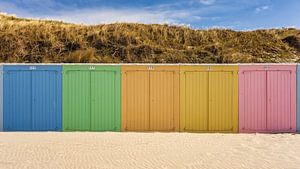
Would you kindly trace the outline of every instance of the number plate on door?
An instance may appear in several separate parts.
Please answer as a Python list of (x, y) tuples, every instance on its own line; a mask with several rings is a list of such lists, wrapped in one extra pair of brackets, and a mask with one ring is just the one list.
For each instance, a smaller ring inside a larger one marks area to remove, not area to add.
[(154, 70), (154, 66), (148, 66), (148, 70)]
[(95, 70), (95, 66), (91, 66), (90, 65), (89, 70)]
[(36, 66), (30, 66), (29, 69), (32, 70), (36, 70)]

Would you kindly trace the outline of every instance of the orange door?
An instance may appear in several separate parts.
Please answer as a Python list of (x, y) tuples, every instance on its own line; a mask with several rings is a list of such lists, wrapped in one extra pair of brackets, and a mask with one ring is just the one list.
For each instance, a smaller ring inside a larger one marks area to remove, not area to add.
[(146, 65), (131, 65), (122, 67), (122, 131), (179, 131), (179, 66)]
[(159, 130), (162, 131), (167, 131), (174, 130), (174, 82), (173, 78), (174, 74), (173, 72), (161, 71), (152, 71), (154, 72), (150, 72), (150, 130), (155, 131)]
[(127, 112), (122, 114), (122, 130), (135, 131), (144, 131), (149, 130), (149, 98), (150, 100), (149, 93), (149, 71), (129, 71), (125, 72), (122, 83), (123, 87), (123, 112)]

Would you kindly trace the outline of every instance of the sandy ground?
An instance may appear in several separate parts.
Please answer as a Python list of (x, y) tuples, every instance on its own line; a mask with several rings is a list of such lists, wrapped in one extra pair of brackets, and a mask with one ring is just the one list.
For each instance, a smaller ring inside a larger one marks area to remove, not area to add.
[(272, 169), (281, 168), (289, 168), (300, 169), (300, 135), (284, 134), (272, 134), (268, 135), (260, 134), (209, 134), (175, 133), (116, 133), (110, 132), (98, 133), (84, 132), (62, 133), (2, 133), (0, 135), (0, 168), (8, 169), (13, 168), (74, 168), (173, 168), (216, 168), (225, 169), (234, 168), (238, 169), (245, 168), (268, 168)]

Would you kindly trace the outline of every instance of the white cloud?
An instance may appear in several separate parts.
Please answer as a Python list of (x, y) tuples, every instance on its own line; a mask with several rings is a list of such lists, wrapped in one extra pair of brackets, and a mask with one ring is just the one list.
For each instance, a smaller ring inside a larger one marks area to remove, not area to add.
[(186, 24), (192, 20), (201, 20), (201, 16), (193, 16), (193, 13), (187, 11), (181, 10), (170, 10), (148, 9), (134, 9), (128, 8), (124, 9), (102, 8), (97, 9), (75, 9), (67, 11), (59, 11), (53, 14), (42, 16), (30, 16), (33, 18), (42, 19), (46, 19), (59, 20), (72, 23), (93, 24), (113, 23), (118, 22), (143, 23), (150, 24), (154, 23), (163, 24)]
[[(138, 23), (153, 24), (151, 23), (158, 24), (183, 25), (187, 26), (196, 23), (206, 22), (208, 20), (214, 20), (217, 18), (213, 16), (206, 17), (205, 14), (206, 13), (213, 9), (214, 5), (210, 6), (205, 6), (194, 8), (187, 9), (182, 7), (185, 3), (162, 4), (138, 8), (134, 7), (121, 8), (105, 7), (99, 7), (79, 8), (75, 5), (76, 6), (65, 6), (59, 3), (55, 5), (53, 0), (48, 0), (48, 3), (43, 7), (38, 0), (29, 0), (32, 4), (37, 3), (40, 8), (37, 12), (35, 6), (30, 9), (22, 7), (17, 5), (12, 2), (4, 2), (0, 0), (0, 12), (5, 12), (9, 14), (13, 14), (18, 17), (25, 18), (41, 19), (54, 20), (58, 20), (71, 23), (88, 24), (88, 25), (112, 23), (121, 22)], [(214, 4), (216, 0), (191, 0), (190, 2), (203, 4), (207, 5)]]
[[(83, 9), (59, 12), (54, 15), (46, 16), (49, 19), (61, 20), (67, 22), (76, 23), (95, 24), (106, 23), (123, 22), (127, 22), (150, 23), (172, 23), (177, 22), (177, 18), (173, 15), (168, 14), (168, 12), (160, 11), (151, 11), (140, 9), (116, 9), (103, 8), (99, 9)], [(178, 15), (183, 17), (186, 15), (183, 13)]]
[(265, 10), (267, 10), (271, 7), (264, 5), (266, 6), (262, 6), (255, 8), (255, 13), (258, 13)]
[(29, 15), (30, 14), (26, 11), (16, 6), (15, 4), (7, 2), (1, 2), (0, 0), (0, 12), (2, 13), (6, 13), (6, 14), (19, 16), (21, 13), (22, 17), (28, 17)]
[(19, 17), (22, 17), (39, 19), (58, 20), (71, 23), (90, 24), (101, 24), (105, 23), (126, 22), (142, 23), (151, 24), (151, 23), (185, 25), (189, 24), (192, 21), (198, 21), (202, 19), (202, 17), (197, 15), (195, 11), (192, 10), (174, 9), (163, 7), (156, 6), (141, 8), (121, 8), (123, 9), (115, 8), (88, 8), (82, 9), (67, 7), (56, 10), (50, 9), (52, 8), (45, 7), (45, 13), (37, 13), (30, 10), (26, 10), (12, 3), (0, 2), (0, 12), (4, 12), (9, 14), (13, 14)]
[(196, 0), (200, 3), (206, 5), (213, 5), (215, 2), (215, 0)]

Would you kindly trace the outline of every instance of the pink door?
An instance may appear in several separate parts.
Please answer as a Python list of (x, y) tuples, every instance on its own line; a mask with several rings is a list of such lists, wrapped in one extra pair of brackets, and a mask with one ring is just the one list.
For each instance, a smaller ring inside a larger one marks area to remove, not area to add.
[(267, 109), (266, 104), (266, 99), (267, 95), (266, 88), (266, 72), (264, 68), (258, 67), (253, 67), (246, 68), (248, 67), (242, 67), (243, 69), (240, 68), (239, 81), (239, 132), (246, 132), (265, 131), (267, 126), (266, 113)]
[(269, 66), (265, 65), (249, 65), (245, 66), (240, 66), (239, 71), (239, 132), (294, 132), (296, 125), (296, 108), (295, 101), (296, 97), (295, 90), (295, 75), (296, 67), (292, 65), (287, 66), (277, 65), (273, 65)]
[(295, 131), (296, 125), (295, 121), (296, 121), (294, 106), (296, 108), (295, 102), (295, 98), (294, 94), (296, 91), (293, 83), (295, 83), (295, 79), (293, 79), (293, 70), (270, 70), (270, 68), (267, 72), (267, 99), (268, 103), (267, 112), (267, 130), (271, 132), (291, 132)]

